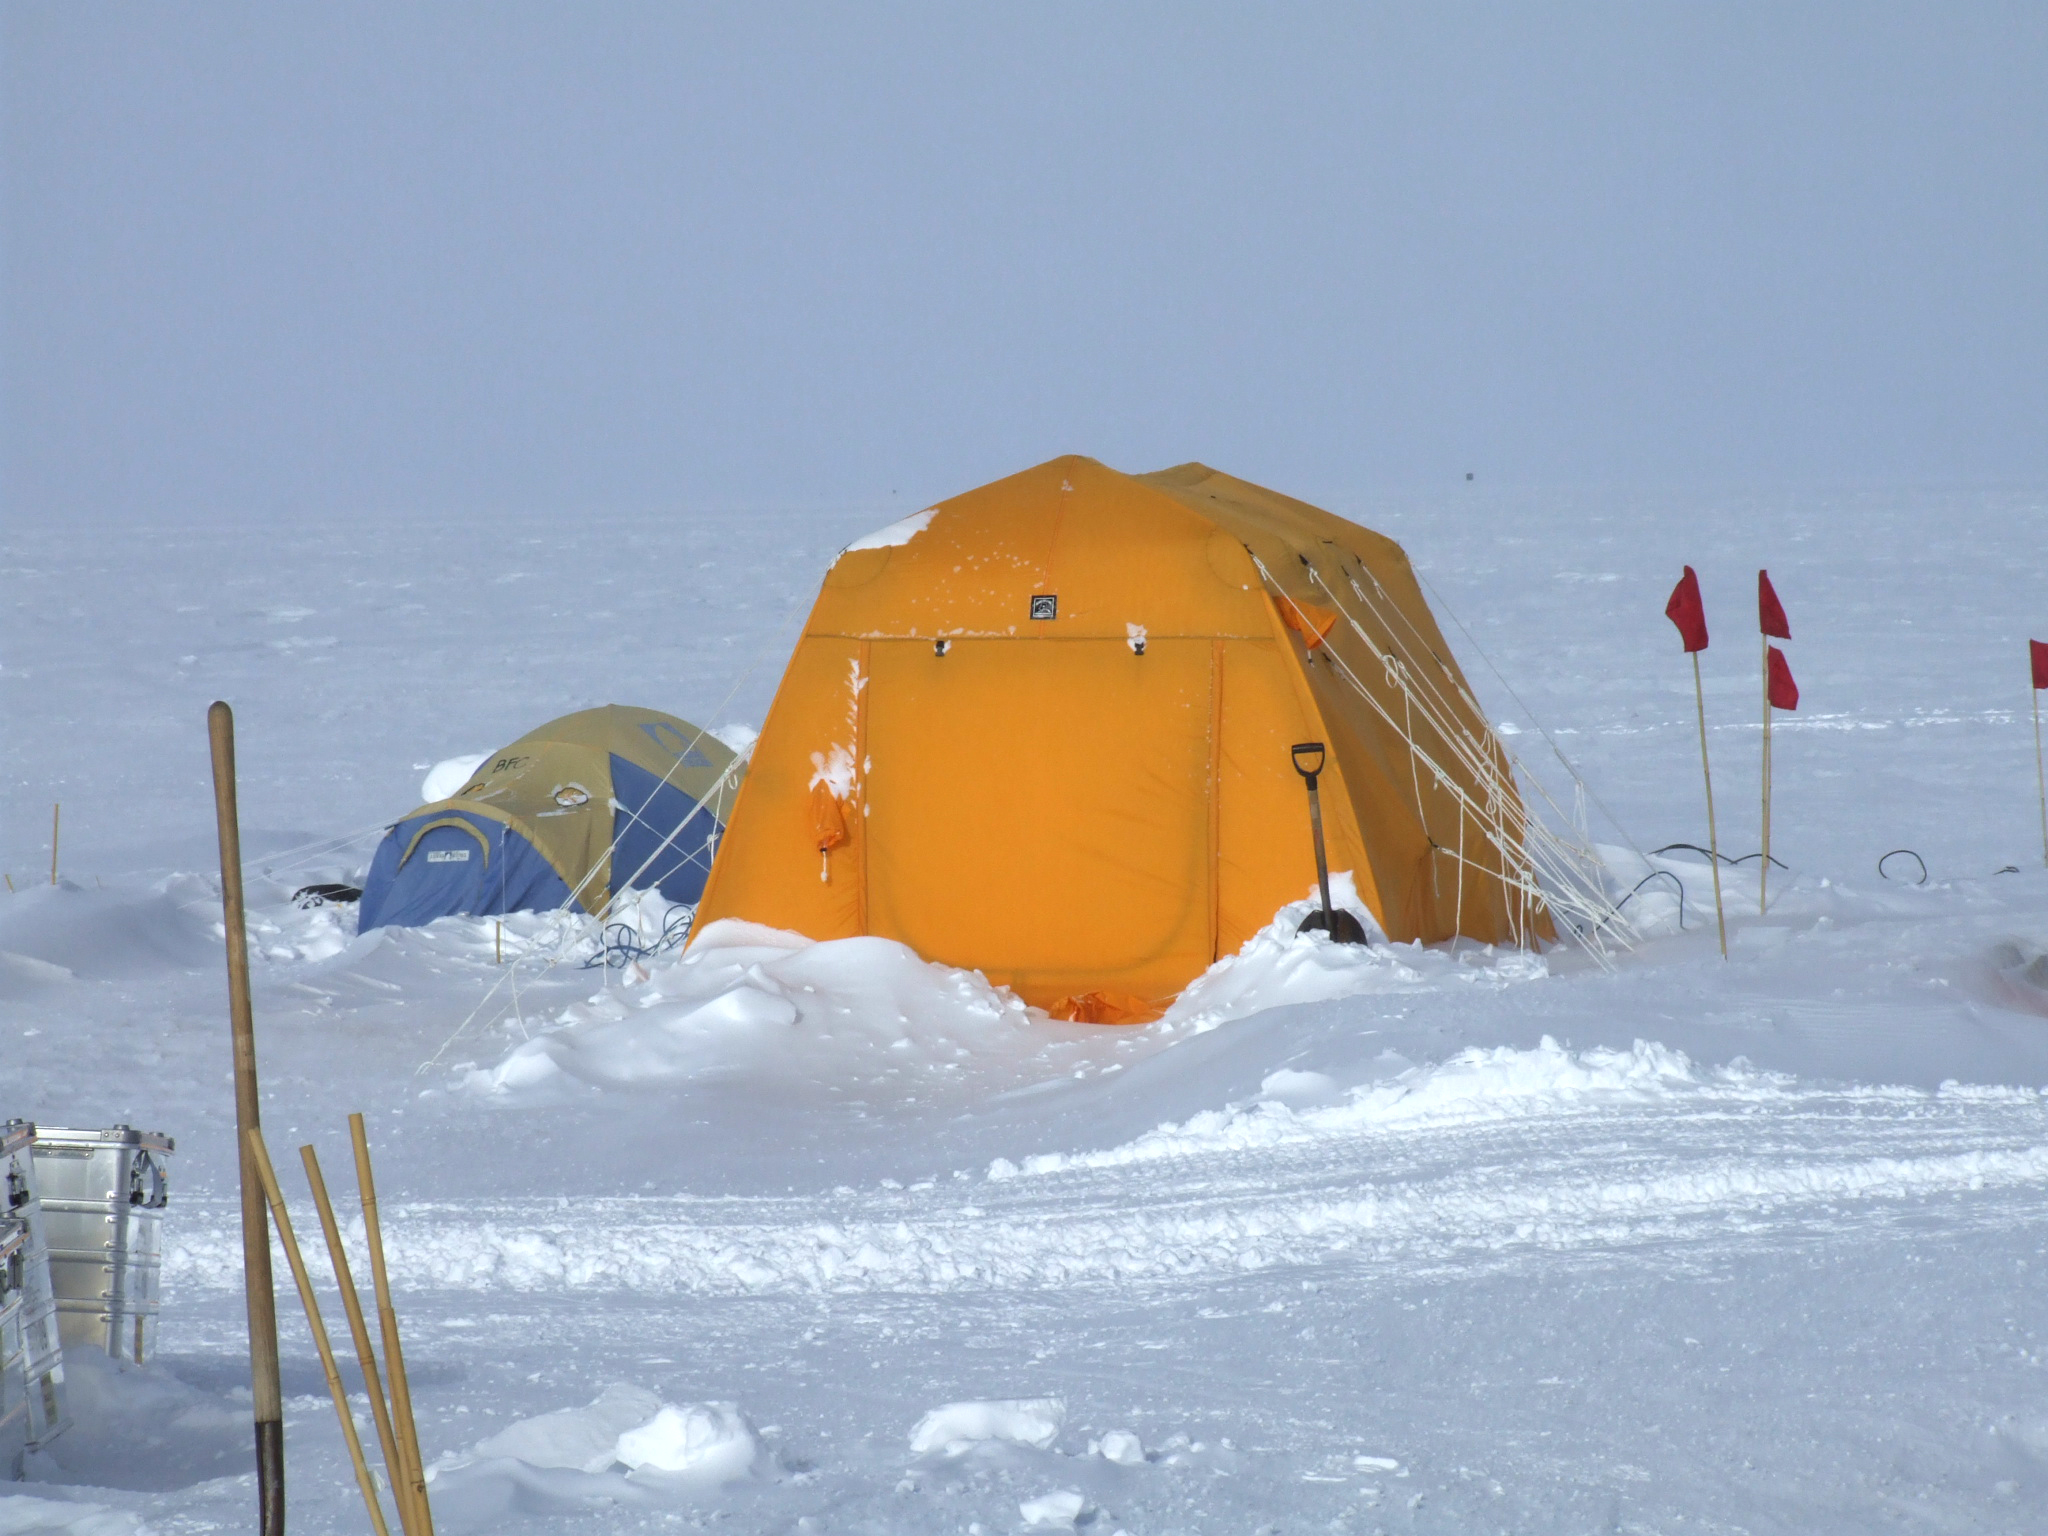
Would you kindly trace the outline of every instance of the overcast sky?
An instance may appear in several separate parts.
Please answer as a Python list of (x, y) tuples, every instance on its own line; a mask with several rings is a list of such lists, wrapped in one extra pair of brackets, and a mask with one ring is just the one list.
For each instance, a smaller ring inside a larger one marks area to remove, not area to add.
[(112, 510), (141, 514), (653, 508), (949, 494), (1065, 451), (1145, 470), (1194, 457), (1308, 495), (1484, 477), (1492, 483), (1914, 482), (2048, 477), (2048, 5), (944, 6), (4, 3), (0, 188), (0, 511)]

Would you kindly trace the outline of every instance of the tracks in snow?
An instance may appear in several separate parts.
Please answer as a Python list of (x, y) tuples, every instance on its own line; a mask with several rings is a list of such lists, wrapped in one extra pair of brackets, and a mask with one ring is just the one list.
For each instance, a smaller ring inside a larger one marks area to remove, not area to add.
[[(408, 1290), (610, 1290), (705, 1295), (1022, 1290), (1182, 1281), (1288, 1266), (1350, 1265), (1418, 1273), (1660, 1249), (1703, 1259), (1716, 1252), (1906, 1218), (1967, 1226), (2035, 1220), (2048, 1175), (2048, 1100), (2030, 1091), (1799, 1090), (1754, 1078), (1609, 1103), (1535, 1103), (1386, 1120), (1344, 1106), (1297, 1115), (1274, 1106), (1189, 1122), (1152, 1151), (1042, 1160), (1067, 1165), (1005, 1177), (949, 1176), (911, 1187), (772, 1198), (658, 1197), (387, 1204), (394, 1280)], [(239, 1240), (231, 1201), (196, 1198), (172, 1213), (166, 1279), (175, 1287), (239, 1284)]]

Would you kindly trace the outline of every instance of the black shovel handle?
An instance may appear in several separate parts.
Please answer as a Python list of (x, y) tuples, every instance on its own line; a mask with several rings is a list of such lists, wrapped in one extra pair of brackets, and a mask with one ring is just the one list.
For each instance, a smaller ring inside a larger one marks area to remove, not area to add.
[[(1290, 749), (1294, 768), (1303, 778), (1314, 781), (1323, 769), (1326, 761), (1326, 748), (1324, 743), (1318, 741), (1294, 744)], [(1312, 756), (1314, 761), (1305, 763), (1304, 759)]]

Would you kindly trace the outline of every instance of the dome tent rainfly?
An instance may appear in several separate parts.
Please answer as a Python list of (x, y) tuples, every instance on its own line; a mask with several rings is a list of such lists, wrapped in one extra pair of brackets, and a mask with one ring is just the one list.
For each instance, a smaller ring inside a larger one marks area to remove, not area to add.
[(830, 569), (758, 741), (695, 930), (729, 916), (826, 939), (868, 934), (898, 939), (929, 959), (980, 971), (1061, 1017), (1108, 1022), (1155, 1017), (1187, 983), (1305, 894), (1315, 879), (1303, 786), (1289, 759), (1293, 742), (1327, 742), (1323, 792), (1330, 853), (1389, 938), (1533, 943), (1555, 935), (1525, 846), (1530, 825), (1502, 749), (1468, 690), (1398, 544), (1319, 509), (1195, 464), (1136, 477), (1068, 456), (962, 495), (848, 547)]
[(672, 902), (696, 902), (703, 890), (718, 838), (744, 770), (732, 751), (706, 731), (672, 715), (628, 706), (608, 705), (559, 717), (522, 737), (481, 763), (469, 783), (449, 798), (418, 807), (392, 826), (376, 851), (361, 897), (359, 929), (420, 925), (446, 915), (557, 909), (574, 899), (587, 913), (601, 914), (618, 882), (659, 891)]

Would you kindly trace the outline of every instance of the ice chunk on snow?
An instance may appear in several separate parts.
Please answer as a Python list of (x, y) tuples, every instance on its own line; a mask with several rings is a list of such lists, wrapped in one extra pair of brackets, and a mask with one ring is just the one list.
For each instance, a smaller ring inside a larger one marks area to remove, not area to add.
[(1103, 1458), (1117, 1465), (1130, 1466), (1143, 1465), (1146, 1459), (1141, 1439), (1131, 1431), (1117, 1430), (1106, 1433), (1101, 1440), (1099, 1450)]
[(422, 802), (433, 802), (453, 797), (465, 786), (492, 754), (486, 752), (479, 754), (460, 754), (437, 762), (427, 773), (422, 782), (420, 791)]
[(847, 545), (843, 553), (865, 550), (892, 548), (907, 544), (927, 527), (936, 514), (938, 507), (932, 507), (906, 517), (862, 537)]
[(1260, 1097), (1297, 1105), (1322, 1102), (1336, 1097), (1340, 1088), (1334, 1079), (1323, 1073), (1283, 1068), (1270, 1074), (1261, 1082)]
[(617, 1436), (616, 1460), (636, 1472), (651, 1472), (709, 1485), (734, 1481), (750, 1472), (759, 1450), (758, 1437), (734, 1404), (726, 1402), (663, 1405), (650, 1421)]
[(952, 1454), (976, 1442), (996, 1440), (1042, 1449), (1050, 1448), (1065, 1419), (1065, 1404), (1063, 1398), (1011, 1400), (980, 1400), (951, 1403), (929, 1411), (919, 1420), (910, 1437), (910, 1449), (915, 1456), (941, 1452)]
[(1085, 1500), (1081, 1492), (1070, 1490), (1059, 1490), (1019, 1503), (1020, 1514), (1028, 1526), (1040, 1528), (1072, 1528), (1085, 1507)]
[(622, 1434), (653, 1419), (661, 1409), (660, 1399), (651, 1391), (625, 1383), (612, 1383), (587, 1407), (560, 1410), (519, 1421), (477, 1444), (472, 1454), (475, 1459), (509, 1457), (536, 1467), (572, 1469), (590, 1473), (602, 1472), (624, 1459), (618, 1452)]

